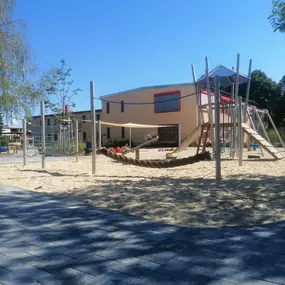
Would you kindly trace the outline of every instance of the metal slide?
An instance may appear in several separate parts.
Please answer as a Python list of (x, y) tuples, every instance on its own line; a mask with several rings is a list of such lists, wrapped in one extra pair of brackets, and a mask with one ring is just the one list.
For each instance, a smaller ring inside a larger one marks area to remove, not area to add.
[(201, 126), (197, 126), (186, 138), (180, 145), (180, 146), (176, 148), (174, 152), (170, 153), (167, 154), (167, 158), (169, 158), (173, 156), (175, 154), (180, 152), (189, 146), (196, 138), (196, 134), (201, 130)]

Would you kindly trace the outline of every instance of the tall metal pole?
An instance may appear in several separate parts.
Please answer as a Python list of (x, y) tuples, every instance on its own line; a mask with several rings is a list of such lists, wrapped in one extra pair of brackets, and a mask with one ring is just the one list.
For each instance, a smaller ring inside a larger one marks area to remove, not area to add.
[(207, 84), (208, 102), (208, 114), (210, 127), (209, 128), (210, 139), (212, 144), (213, 153), (215, 156), (215, 144), (213, 130), (213, 115), (212, 110), (211, 93), (210, 81), (209, 74), (209, 66), (208, 59), (206, 56), (205, 60), (206, 64), (206, 68)]
[(239, 155), (239, 166), (242, 166), (243, 164), (243, 142), (242, 125), (242, 97), (239, 97), (238, 118), (238, 137)]
[(42, 121), (41, 128), (41, 140), (42, 156), (41, 154), (42, 162), (42, 167), (44, 170), (45, 166), (45, 158), (46, 154), (45, 137), (45, 104), (43, 100), (41, 103), (41, 123)]
[(90, 94), (91, 108), (91, 112), (92, 130), (92, 174), (95, 174), (96, 170), (96, 119), (94, 93), (94, 81), (90, 81)]
[(24, 118), (23, 121), (23, 165), (26, 166), (27, 162), (27, 137), (26, 122), (26, 118)]
[(132, 131), (130, 130), (132, 130), (130, 126), (129, 131), (129, 148), (133, 147), (132, 146)]
[(79, 132), (78, 127), (78, 120), (75, 120), (75, 146), (76, 158), (76, 162), (78, 162), (79, 154), (79, 135), (78, 130)]
[(249, 96), (251, 81), (251, 75), (252, 63), (252, 59), (250, 59), (249, 64), (248, 76), (249, 80), (248, 79), (247, 85), (245, 101), (244, 112), (243, 117), (244, 115), (243, 119), (243, 122), (246, 123), (247, 110), (248, 106)]
[(221, 180), (221, 160), (220, 141), (220, 94), (220, 79), (219, 77), (215, 77), (215, 156), (216, 176), (216, 180)]
[(201, 96), (199, 92), (199, 88), (197, 86), (196, 79), (196, 75), (194, 66), (193, 64), (191, 65), (193, 81), (195, 87), (196, 97), (196, 102), (198, 115), (197, 118), (199, 127), (202, 123), (203, 118), (201, 114), (201, 110), (200, 105), (201, 104), (200, 100), (200, 96)]
[(103, 147), (102, 146), (102, 127), (101, 120), (99, 120), (98, 123), (98, 136), (99, 136), (98, 140), (99, 148)]

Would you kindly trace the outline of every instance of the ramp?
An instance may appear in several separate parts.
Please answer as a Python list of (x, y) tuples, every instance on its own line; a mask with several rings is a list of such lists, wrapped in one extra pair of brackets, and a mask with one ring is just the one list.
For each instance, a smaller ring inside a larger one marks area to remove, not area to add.
[(180, 152), (189, 146), (193, 141), (196, 137), (196, 134), (201, 130), (201, 126), (197, 126), (186, 138), (180, 145), (180, 146), (176, 148), (174, 152), (170, 153), (167, 154), (168, 157), (170, 157), (175, 154)]
[(254, 130), (249, 126), (247, 124), (243, 123), (242, 126), (243, 129), (246, 134), (247, 134), (257, 142), (270, 154), (276, 159), (282, 159), (283, 157), (280, 152), (267, 141)]

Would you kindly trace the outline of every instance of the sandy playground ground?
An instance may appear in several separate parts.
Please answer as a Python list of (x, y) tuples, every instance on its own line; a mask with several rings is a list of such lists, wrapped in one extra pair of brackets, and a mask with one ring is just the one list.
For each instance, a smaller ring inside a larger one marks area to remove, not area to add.
[[(244, 161), (244, 166), (239, 167), (237, 161), (222, 161), (222, 174), (224, 179), (218, 184), (215, 180), (215, 162), (201, 162), (187, 166), (165, 169), (152, 169), (120, 164), (101, 155), (97, 159), (97, 172), (95, 176), (91, 175), (91, 156), (78, 158), (80, 162), (76, 163), (74, 158), (65, 159), (60, 161), (47, 161), (45, 170), (41, 170), (41, 162), (29, 163), (25, 168), (20, 164), (0, 164), (0, 183), (20, 187), (37, 192), (41, 192), (58, 197), (67, 197), (85, 203), (93, 204), (98, 207), (116, 210), (153, 220), (192, 226), (254, 225), (279, 221), (285, 219), (285, 160), (275, 161)], [(155, 150), (141, 151), (141, 158), (164, 158), (166, 153)], [(181, 158), (193, 154), (193, 149), (181, 153)]]

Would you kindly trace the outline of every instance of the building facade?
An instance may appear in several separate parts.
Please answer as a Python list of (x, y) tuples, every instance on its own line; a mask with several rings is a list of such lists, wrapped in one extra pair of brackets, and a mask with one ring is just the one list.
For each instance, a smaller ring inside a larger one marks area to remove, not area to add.
[[(79, 140), (81, 142), (91, 141), (92, 135), (92, 129), (91, 118), (91, 113), (89, 109), (85, 111), (71, 112), (69, 117), (72, 119), (72, 123), (69, 128), (69, 132), (68, 139), (73, 140), (75, 136), (75, 125), (74, 123), (76, 119), (78, 120)], [(55, 115), (50, 114), (45, 116), (45, 124), (46, 142), (48, 143), (55, 142), (59, 141), (59, 138), (61, 134), (60, 127), (62, 128), (62, 124), (58, 123)], [(29, 135), (34, 138), (34, 143), (40, 143), (41, 139), (41, 116), (34, 116), (28, 124), (27, 129)], [(96, 113), (96, 120), (101, 120), (101, 116), (102, 110), (97, 108)], [(97, 126), (97, 141), (99, 133), (98, 126)]]
[[(171, 145), (177, 145), (179, 141), (184, 139), (197, 127), (198, 121), (197, 116), (198, 116), (196, 100), (195, 85), (187, 83), (185, 84), (180, 84), (157, 86), (144, 87), (117, 93), (104, 96), (101, 97), (102, 103), (102, 121), (118, 123), (131, 123), (153, 125), (165, 125), (165, 128), (147, 129), (132, 129), (131, 132), (132, 139), (135, 144), (141, 143), (145, 141), (145, 134), (154, 132), (160, 136), (160, 144)], [(109, 140), (115, 140), (120, 141), (129, 138), (129, 130), (122, 127), (117, 127), (102, 125), (103, 143), (105, 143)]]

